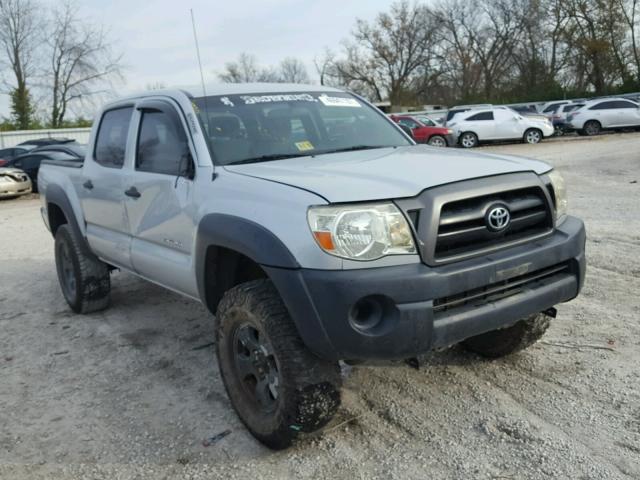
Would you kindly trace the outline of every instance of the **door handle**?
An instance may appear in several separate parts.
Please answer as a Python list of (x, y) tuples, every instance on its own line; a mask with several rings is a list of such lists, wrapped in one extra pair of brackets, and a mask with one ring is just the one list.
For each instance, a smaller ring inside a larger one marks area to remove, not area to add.
[(133, 198), (137, 198), (141, 197), (141, 194), (134, 185), (124, 192), (125, 194), (126, 195)]
[(91, 190), (94, 188), (92, 181), (89, 179), (83, 183), (83, 187), (86, 189)]

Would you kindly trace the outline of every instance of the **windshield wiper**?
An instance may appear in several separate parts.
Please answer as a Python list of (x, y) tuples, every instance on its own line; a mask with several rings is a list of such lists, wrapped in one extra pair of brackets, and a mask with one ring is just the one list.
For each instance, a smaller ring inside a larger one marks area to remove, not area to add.
[(271, 161), (292, 158), (308, 156), (310, 155), (308, 154), (293, 153), (295, 154), (272, 154), (249, 158), (230, 162), (225, 165), (234, 165), (251, 163), (255, 163)]
[(315, 153), (315, 155), (331, 154), (336, 153), (354, 151), (374, 149), (388, 148), (395, 147), (394, 145), (356, 145), (354, 146), (346, 147), (337, 149), (318, 152)]

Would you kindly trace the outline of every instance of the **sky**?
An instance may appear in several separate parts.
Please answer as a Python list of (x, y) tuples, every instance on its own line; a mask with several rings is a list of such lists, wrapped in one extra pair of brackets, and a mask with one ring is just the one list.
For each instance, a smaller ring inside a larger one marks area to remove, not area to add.
[[(277, 65), (284, 57), (293, 56), (305, 62), (308, 72), (313, 79), (317, 78), (313, 64), (314, 57), (321, 54), (326, 46), (338, 52), (342, 40), (348, 37), (355, 24), (356, 18), (373, 19), (377, 13), (387, 10), (392, 2), (380, 0), (240, 0), (233, 1), (207, 0), (77, 0), (80, 15), (93, 23), (101, 23), (109, 28), (117, 50), (124, 54), (123, 58), (125, 83), (117, 85), (117, 94), (125, 94), (145, 89), (147, 85), (160, 83), (167, 86), (192, 85), (200, 82), (189, 9), (194, 10), (204, 72), (205, 82), (216, 82), (218, 73), (223, 71), (225, 63), (236, 59), (242, 51), (255, 55), (261, 65)], [(8, 104), (6, 94), (0, 97), (0, 115), (8, 115)], [(54, 5), (57, 0), (44, 0), (45, 4)]]

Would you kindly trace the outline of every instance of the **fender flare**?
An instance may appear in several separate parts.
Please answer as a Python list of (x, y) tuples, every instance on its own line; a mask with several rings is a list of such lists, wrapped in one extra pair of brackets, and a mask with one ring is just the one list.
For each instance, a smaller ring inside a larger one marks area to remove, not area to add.
[[(61, 210), (74, 232), (81, 241), (88, 248), (87, 240), (80, 228), (77, 218), (67, 194), (60, 185), (48, 184), (45, 198), (47, 205), (47, 215), (49, 215), (49, 204), (55, 205)], [(52, 228), (51, 233), (55, 238), (55, 233)]]
[(206, 285), (206, 261), (207, 249), (212, 246), (226, 248), (237, 252), (247, 257), (262, 266), (290, 269), (297, 269), (301, 267), (292, 254), (280, 239), (272, 232), (256, 222), (237, 216), (218, 213), (204, 215), (198, 224), (195, 242), (195, 264), (197, 285), (199, 296), (203, 301), (207, 298)]

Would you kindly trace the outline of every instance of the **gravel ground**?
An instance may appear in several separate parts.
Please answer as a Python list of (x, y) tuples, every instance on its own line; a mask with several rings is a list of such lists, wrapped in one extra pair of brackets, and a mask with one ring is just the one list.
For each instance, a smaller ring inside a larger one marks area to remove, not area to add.
[[(398, 363), (383, 366), (346, 368), (342, 408), (324, 435), (310, 436), (288, 451), (273, 453), (252, 439), (233, 412), (223, 388), (211, 345), (212, 319), (200, 305), (127, 274), (113, 274), (112, 308), (101, 313), (81, 317), (70, 312), (60, 293), (54, 268), (52, 240), (42, 224), (36, 199), (0, 201), (0, 227), (3, 249), (0, 266), (0, 479), (99, 478), (201, 478), (498, 479), (639, 479), (640, 471), (640, 133), (544, 142), (537, 146), (518, 145), (485, 147), (481, 150), (532, 156), (556, 165), (568, 181), (571, 211), (587, 221), (588, 275), (581, 297), (562, 306), (543, 342), (510, 358), (489, 362), (456, 348), (422, 357), (419, 371)], [(210, 448), (203, 447), (202, 440), (229, 428), (232, 433)]]

